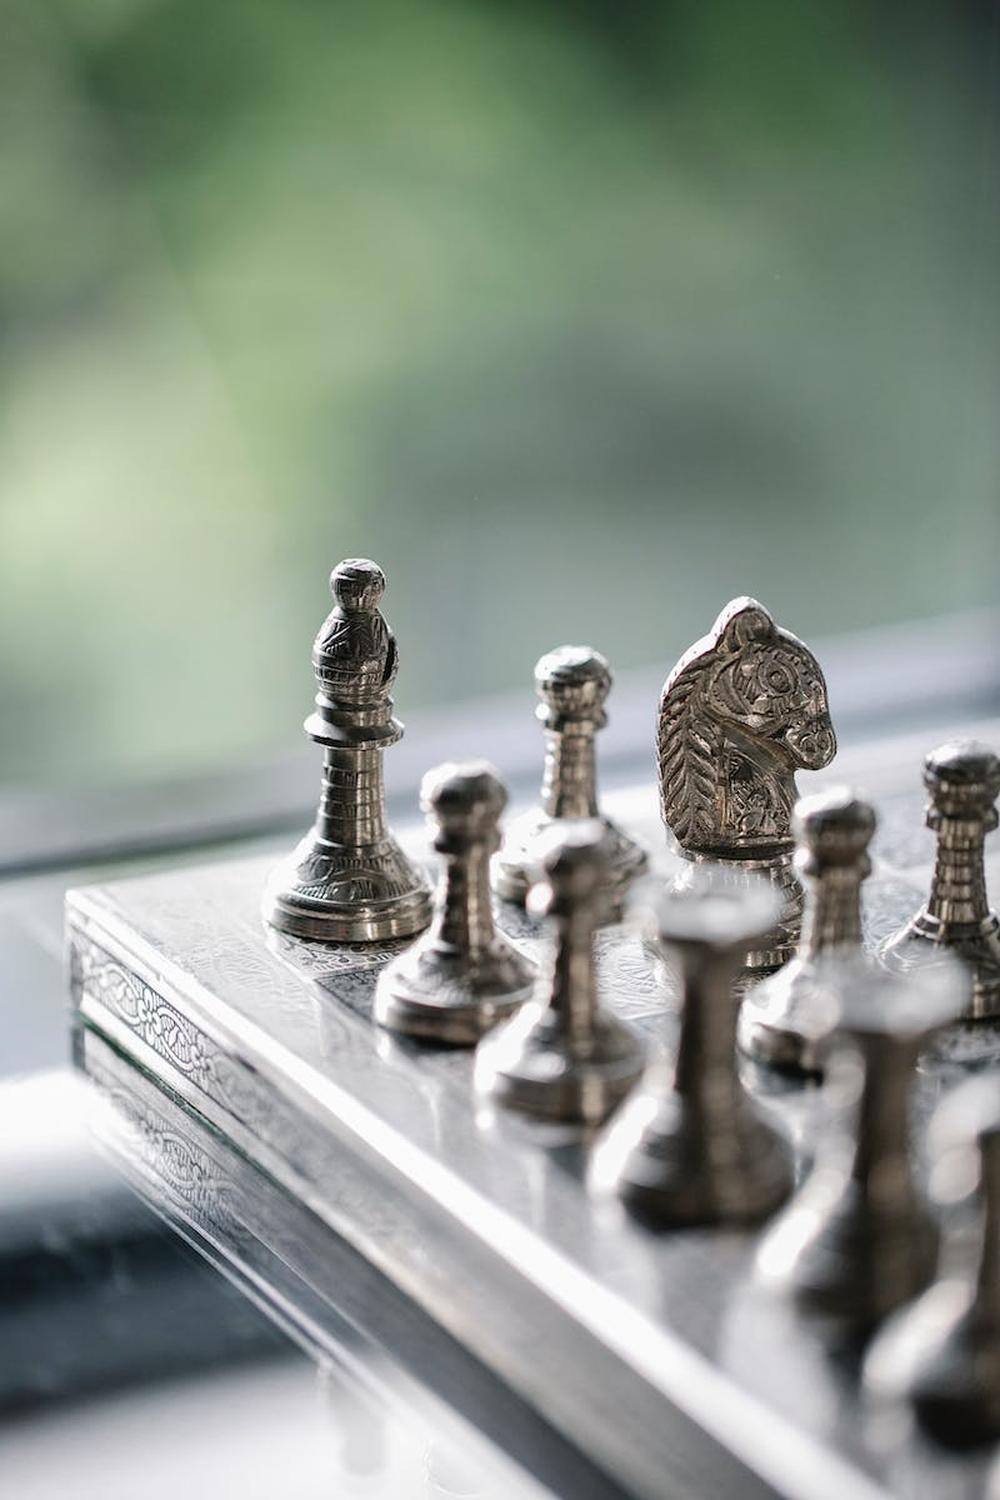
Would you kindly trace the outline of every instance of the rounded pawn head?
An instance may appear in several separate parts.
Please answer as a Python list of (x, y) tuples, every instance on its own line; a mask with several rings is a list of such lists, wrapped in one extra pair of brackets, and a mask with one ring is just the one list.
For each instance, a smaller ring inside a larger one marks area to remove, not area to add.
[(446, 763), (428, 772), (423, 778), (420, 795), (421, 807), (433, 819), (444, 833), (473, 840), (495, 835), (499, 820), (508, 800), (506, 790), (494, 766), (485, 761), (470, 761), (462, 763)]
[(737, 953), (745, 951), (773, 928), (781, 913), (781, 900), (771, 883), (758, 875), (741, 870), (731, 872), (723, 866), (703, 865), (691, 869), (683, 887), (664, 888), (650, 884), (638, 889), (632, 904), (632, 911), (640, 925), (653, 932), (662, 944), (674, 947), (710, 950), (721, 953)]
[(875, 831), (876, 817), (871, 805), (849, 787), (834, 787), (822, 792), (799, 799), (795, 808), (792, 827), (796, 842), (808, 852), (817, 867), (853, 865), (863, 856)]
[(529, 892), (528, 909), (534, 916), (575, 909), (580, 904), (596, 901), (606, 890), (609, 878), (610, 860), (606, 826), (598, 819), (554, 821), (539, 837), (535, 851), (534, 881)]
[(331, 573), (330, 582), (331, 592), (336, 603), (347, 610), (373, 610), (377, 608), (385, 589), (386, 581), (383, 571), (374, 561), (362, 558), (342, 560)]
[(602, 654), (589, 647), (566, 645), (547, 653), (536, 662), (535, 673), (536, 691), (547, 705), (561, 714), (569, 716), (600, 713), (610, 690), (612, 678), (608, 661)]
[(995, 801), (1000, 789), (1000, 760), (986, 745), (974, 740), (948, 742), (938, 747), (926, 756), (924, 768), (924, 782), (935, 801), (942, 799), (988, 807)]

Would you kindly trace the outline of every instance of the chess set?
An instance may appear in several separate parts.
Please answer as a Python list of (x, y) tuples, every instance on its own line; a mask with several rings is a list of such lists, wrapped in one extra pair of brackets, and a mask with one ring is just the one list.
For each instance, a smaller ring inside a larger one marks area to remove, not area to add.
[[(375, 563), (350, 559), (332, 573), (333, 606), (312, 647), (317, 696), (305, 730), (324, 753), (316, 823), (289, 857), (208, 864), (70, 892), (66, 907), (79, 1062), (111, 1107), (102, 1117), (109, 1142), (158, 1207), (316, 1348), (337, 1317), (344, 1256), (373, 1277), (361, 1322), (380, 1328), (379, 1308), (408, 1308), (410, 1365), (556, 1491), (574, 1495), (981, 1495), (1000, 1426), (1000, 928), (989, 903), (1000, 759), (979, 739), (955, 739), (926, 753), (922, 811), (919, 764), (896, 767), (877, 803), (826, 775), (838, 749), (822, 671), (813, 653), (752, 598), (735, 599), (668, 674), (658, 706), (657, 783), (598, 798), (595, 748), (613, 681), (605, 658), (589, 648), (560, 647), (537, 662), (536, 683), (545, 748), (540, 802), (503, 826), (508, 794), (487, 760), (429, 770), (420, 794), (429, 829), (387, 827), (382, 760), (404, 731), (391, 710), (397, 646), (380, 607), (386, 580)], [(799, 797), (796, 772), (824, 772), (821, 790)]]

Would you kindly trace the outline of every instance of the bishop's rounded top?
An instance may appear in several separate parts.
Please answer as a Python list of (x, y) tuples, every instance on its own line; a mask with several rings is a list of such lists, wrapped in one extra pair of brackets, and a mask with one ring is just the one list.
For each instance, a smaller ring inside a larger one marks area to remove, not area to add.
[(384, 592), (386, 584), (385, 572), (374, 562), (363, 557), (342, 560), (330, 575), (330, 589), (336, 603), (346, 610), (373, 610), (377, 608)]
[(602, 654), (587, 646), (565, 645), (548, 652), (539, 659), (535, 668), (536, 691), (546, 706), (565, 716), (599, 717), (603, 723), (603, 705), (611, 688), (612, 678), (609, 663)]

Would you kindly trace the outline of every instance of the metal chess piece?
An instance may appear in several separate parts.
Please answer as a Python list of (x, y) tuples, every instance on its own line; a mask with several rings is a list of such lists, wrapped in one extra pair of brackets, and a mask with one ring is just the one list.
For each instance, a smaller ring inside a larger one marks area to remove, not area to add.
[(643, 1069), (644, 1047), (632, 1030), (599, 1007), (594, 962), (594, 935), (600, 922), (610, 866), (606, 828), (597, 819), (553, 823), (537, 842), (537, 877), (529, 895), (529, 910), (552, 919), (555, 943), (539, 978), (535, 996), (517, 1015), (491, 1033), (479, 1046), (476, 1067), (476, 1086), (499, 1104), (549, 1119), (599, 1122), (623, 1098)]
[(382, 762), (384, 749), (400, 740), (404, 726), (392, 716), (391, 689), (398, 666), (395, 640), (378, 607), (386, 583), (381, 569), (370, 560), (352, 559), (340, 563), (329, 580), (335, 605), (317, 636), (311, 654), (317, 685), (316, 708), (304, 725), (309, 736), (324, 748), (323, 783), (316, 823), (295, 850), (268, 878), (263, 897), (263, 915), (272, 926), (300, 937), (330, 941), (375, 941), (411, 935), (426, 927), (431, 916), (430, 890), (386, 827)]
[(937, 1246), (936, 1222), (912, 1178), (909, 1135), (910, 1092), (919, 1053), (932, 1032), (953, 1018), (964, 998), (964, 977), (956, 965), (946, 965), (902, 978), (864, 963), (830, 963), (829, 976), (840, 1010), (838, 1034), (854, 1046), (831, 1060), (830, 1072), (839, 1076), (847, 1111), (819, 1140), (813, 1169), (792, 1202), (767, 1234), (759, 1250), (758, 1267), (762, 1280), (790, 1292), (802, 1306), (827, 1318), (852, 1340), (867, 1335), (882, 1318), (923, 1289), (933, 1276)]
[(1000, 1439), (1000, 1081), (994, 1075), (969, 1079), (945, 1099), (932, 1123), (928, 1140), (937, 1162), (931, 1178), (943, 1195), (953, 1199), (978, 1171), (980, 1211), (974, 1263), (969, 1274), (944, 1274), (912, 1307), (904, 1309), (888, 1324), (870, 1350), (865, 1367), (865, 1383), (877, 1396), (909, 1401), (921, 1423), (939, 1440), (958, 1447)]
[(609, 879), (607, 915), (616, 914), (629, 882), (644, 869), (648, 858), (646, 851), (599, 811), (596, 782), (594, 736), (608, 722), (604, 706), (613, 680), (606, 657), (587, 647), (563, 646), (541, 657), (535, 667), (536, 691), (541, 701), (535, 713), (545, 728), (546, 747), (540, 806), (512, 822), (495, 865), (494, 887), (502, 898), (523, 903), (533, 880), (539, 839), (556, 820), (599, 818), (605, 827)]
[(906, 967), (937, 950), (948, 949), (965, 961), (973, 972), (972, 996), (964, 1018), (973, 1020), (1000, 1017), (1000, 919), (988, 904), (984, 865), (984, 836), (998, 826), (997, 797), (1000, 792), (1000, 761), (987, 747), (972, 740), (945, 744), (927, 755), (923, 779), (929, 794), (926, 812), (927, 825), (937, 833), (937, 854), (929, 899), (904, 928), (884, 946), (883, 955), (894, 966)]
[(651, 1062), (642, 1081), (602, 1135), (592, 1162), (592, 1184), (598, 1191), (614, 1189), (629, 1209), (656, 1227), (755, 1222), (767, 1217), (790, 1195), (793, 1179), (790, 1142), (766, 1120), (738, 1078), (735, 1050), (736, 1020), (739, 998), (735, 981), (748, 948), (772, 927), (781, 907), (774, 891), (763, 879), (736, 891), (703, 869), (696, 886), (683, 892), (661, 893), (654, 914), (658, 939), (678, 961), (682, 991), (679, 1040), (673, 1060)]
[(662, 818), (687, 860), (723, 862), (733, 871), (757, 872), (772, 880), (784, 904), (776, 927), (746, 959), (749, 970), (773, 970), (792, 957), (799, 932), (804, 897), (792, 869), (793, 840), (790, 821), (796, 796), (795, 770), (824, 768), (834, 757), (836, 745), (823, 674), (815, 657), (797, 637), (777, 626), (769, 612), (755, 600), (741, 596), (724, 607), (709, 634), (694, 644), (681, 658), (667, 679), (660, 697), (657, 748)]
[(802, 799), (796, 804), (792, 827), (797, 845), (793, 866), (808, 887), (800, 941), (795, 956), (781, 970), (762, 981), (747, 993), (740, 1011), (738, 1034), (739, 1048), (757, 1061), (799, 1074), (820, 1075), (836, 1016), (829, 989), (820, 972), (824, 959), (836, 954), (858, 957), (861, 953), (861, 885), (872, 869), (868, 849), (877, 822), (872, 807), (849, 789), (839, 787)]
[(494, 768), (483, 761), (460, 765), (446, 764), (424, 776), (420, 804), (436, 826), (433, 847), (443, 856), (444, 866), (430, 929), (382, 971), (375, 993), (374, 1019), (383, 1026), (409, 1035), (460, 1045), (472, 1045), (499, 1020), (511, 1015), (530, 995), (536, 967), (495, 929), (489, 881), (489, 860), (500, 844), (499, 821), (508, 796)]

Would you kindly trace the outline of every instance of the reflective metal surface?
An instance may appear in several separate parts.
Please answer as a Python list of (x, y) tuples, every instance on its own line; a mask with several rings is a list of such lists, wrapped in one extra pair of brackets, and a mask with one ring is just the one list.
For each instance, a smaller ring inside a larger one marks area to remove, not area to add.
[(489, 860), (500, 844), (499, 821), (508, 796), (493, 767), (483, 762), (442, 766), (424, 777), (420, 801), (432, 824), (432, 845), (443, 861), (432, 926), (416, 943), (389, 963), (378, 980), (373, 1017), (383, 1027), (419, 1038), (459, 1045), (473, 1045), (497, 1022), (511, 1015), (530, 997), (536, 966), (495, 926), (489, 879)]
[(651, 915), (659, 941), (676, 960), (680, 974), (680, 1030), (672, 1061), (653, 1064), (599, 1141), (592, 1165), (592, 1184), (615, 1191), (628, 1208), (656, 1227), (757, 1222), (769, 1216), (790, 1194), (793, 1179), (791, 1143), (763, 1115), (738, 1078), (735, 1053), (736, 1019), (740, 998), (735, 982), (747, 952), (773, 925), (781, 906), (767, 882), (737, 892), (727, 883), (713, 883), (707, 867), (699, 888), (659, 895)]
[(535, 684), (540, 703), (535, 713), (545, 729), (545, 757), (540, 807), (529, 810), (511, 824), (495, 864), (495, 886), (501, 897), (523, 903), (534, 880), (540, 840), (554, 821), (583, 818), (601, 818), (605, 831), (608, 895), (606, 910), (609, 919), (619, 911), (630, 881), (645, 868), (649, 857), (644, 847), (601, 812), (598, 800), (594, 737), (607, 722), (605, 704), (613, 681), (608, 662), (601, 654), (588, 647), (564, 646), (542, 656), (535, 666)]
[(376, 941), (411, 935), (426, 927), (430, 919), (430, 896), (422, 876), (404, 854), (385, 824), (382, 754), (402, 737), (403, 727), (392, 715), (391, 689), (399, 666), (395, 640), (378, 607), (386, 584), (381, 568), (366, 559), (349, 559), (334, 569), (330, 584), (335, 604), (314, 642), (312, 658), (317, 687), (316, 708), (304, 724), (308, 735), (324, 749), (323, 785), (316, 823), (288, 860), (271, 873), (264, 890), (264, 917), (278, 930), (324, 941)]
[(876, 1341), (866, 1360), (866, 1381), (876, 1395), (908, 1402), (925, 1428), (939, 1441), (957, 1448), (987, 1443), (1000, 1439), (1000, 1079), (995, 1074), (970, 1080), (946, 1098), (930, 1128), (938, 1193), (951, 1199), (971, 1179), (978, 1182), (978, 1213), (971, 1248), (953, 1231), (935, 1284), (911, 1307), (899, 1314)]
[(839, 1085), (851, 1104), (815, 1141), (816, 1160), (804, 1185), (761, 1244), (757, 1265), (762, 1279), (790, 1293), (807, 1310), (824, 1315), (850, 1339), (867, 1335), (881, 1319), (919, 1292), (933, 1276), (937, 1250), (937, 1222), (913, 1176), (910, 1134), (911, 1096), (918, 1058), (930, 1035), (958, 1015), (968, 987), (957, 963), (899, 978), (859, 962), (829, 960), (829, 983), (839, 1006), (838, 1035), (852, 1045), (844, 1055)]
[(807, 894), (800, 941), (796, 953), (783, 968), (749, 990), (741, 1007), (738, 1036), (741, 1049), (752, 1058), (799, 1075), (820, 1076), (835, 1019), (828, 988), (817, 973), (823, 958), (836, 953), (855, 958), (862, 952), (861, 886), (872, 870), (868, 850), (877, 823), (873, 807), (847, 788), (837, 787), (797, 802), (792, 824), (797, 846), (794, 867), (806, 884)]
[(921, 908), (883, 950), (888, 962), (904, 967), (940, 949), (953, 952), (968, 964), (973, 974), (973, 990), (966, 1014), (969, 1019), (1000, 1016), (1000, 919), (988, 902), (984, 866), (984, 838), (998, 826), (997, 797), (1000, 792), (1000, 760), (988, 747), (973, 740), (944, 744), (926, 757), (923, 780), (929, 794), (926, 812), (927, 825), (937, 835), (937, 854), (929, 897)]
[(823, 673), (811, 651), (791, 633), (777, 626), (767, 609), (752, 598), (733, 599), (721, 612), (711, 630), (682, 656), (666, 680), (660, 697), (657, 742), (660, 803), (664, 822), (687, 858), (729, 862), (772, 879), (782, 898), (783, 910), (774, 931), (747, 957), (749, 969), (772, 970), (793, 956), (802, 914), (802, 892), (790, 869), (793, 847), (791, 816), (797, 794), (795, 771), (821, 769), (829, 764), (837, 750)]
[(537, 841), (537, 873), (528, 899), (533, 914), (548, 917), (551, 939), (534, 998), (520, 1013), (481, 1042), (476, 1058), (476, 1088), (495, 1103), (547, 1119), (598, 1123), (623, 1098), (642, 1070), (645, 1052), (639, 1037), (601, 1004), (598, 992), (593, 943), (603, 912), (614, 848), (600, 819), (556, 821)]
[[(68, 906), (80, 1018), (205, 1122), (213, 1137), (278, 1184), (328, 1231), (339, 1235), (602, 1472), (643, 1498), (781, 1494), (817, 1500), (893, 1495), (938, 1500), (940, 1492), (974, 1496), (977, 1470), (971, 1460), (929, 1455), (908, 1437), (873, 1438), (853, 1379), (833, 1360), (815, 1322), (757, 1287), (752, 1274), (758, 1236), (738, 1229), (658, 1233), (585, 1189), (590, 1128), (476, 1109), (469, 1052), (423, 1047), (371, 1026), (376, 978), (399, 945), (309, 943), (261, 928), (258, 889), (269, 860), (257, 858), (192, 868), (74, 893)], [(840, 773), (869, 787), (880, 810), (864, 937), (870, 946), (898, 928), (929, 876), (933, 849), (910, 786), (921, 739), (914, 737), (847, 750)], [(651, 972), (638, 934), (605, 925), (594, 938), (598, 985), (610, 1012), (639, 1029), (651, 1048), (675, 1049), (676, 983)], [(805, 1171), (829, 1111), (830, 1086), (802, 1090), (746, 1063), (742, 1076), (759, 1105), (796, 1143), (796, 1174)], [(656, 830), (656, 791), (645, 785), (607, 794), (609, 813), (639, 839), (652, 843)], [(916, 1078), (916, 1124), (963, 1070), (946, 1053), (929, 1059)], [(533, 955), (544, 943), (531, 916), (508, 904), (499, 910), (500, 927)], [(671, 881), (681, 861), (660, 842), (654, 853), (656, 878)], [(408, 856), (420, 864), (428, 852), (420, 829), (399, 828)], [(988, 1054), (997, 1028), (980, 1023)], [(988, 878), (1000, 878), (993, 855)]]

